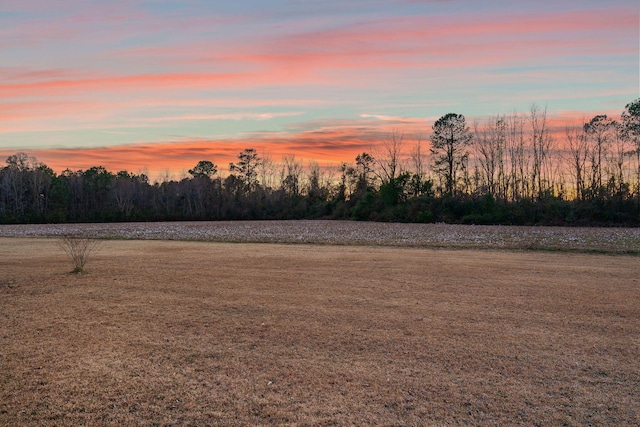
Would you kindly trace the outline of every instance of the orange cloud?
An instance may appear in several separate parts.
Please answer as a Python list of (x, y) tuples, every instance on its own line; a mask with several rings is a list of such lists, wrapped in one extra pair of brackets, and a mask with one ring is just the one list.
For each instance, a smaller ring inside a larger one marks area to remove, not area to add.
[[(210, 160), (217, 164), (222, 175), (226, 175), (228, 163), (237, 161), (237, 155), (246, 148), (256, 148), (259, 153), (269, 155), (274, 162), (279, 162), (282, 156), (294, 154), (301, 161), (314, 160), (326, 166), (337, 166), (342, 162), (353, 163), (356, 156), (361, 153), (374, 151), (395, 132), (403, 136), (407, 153), (419, 136), (427, 145), (433, 119), (408, 118), (363, 114), (363, 119), (354, 121), (316, 121), (300, 123), (289, 127), (286, 132), (268, 132), (247, 134), (241, 137), (225, 139), (204, 139), (188, 138), (172, 141), (139, 143), (124, 145), (88, 148), (30, 150), (28, 154), (33, 155), (58, 173), (66, 169), (85, 170), (93, 166), (103, 166), (113, 172), (124, 170), (135, 172), (146, 170), (153, 180), (168, 169), (176, 178), (202, 160)], [(580, 126), (591, 118), (582, 112), (566, 111), (547, 115), (547, 127), (555, 142), (555, 148), (561, 150), (565, 143), (565, 131), (568, 126)], [(468, 118), (467, 122), (472, 130), (476, 120), (482, 128), (486, 122), (486, 118)], [(520, 112), (518, 116), (523, 118), (527, 132), (529, 124), (529, 112)], [(14, 153), (5, 149), (0, 151), (0, 158), (5, 158)], [(614, 112), (609, 117), (618, 118)]]
[[(58, 173), (65, 169), (78, 170), (85, 170), (93, 166), (103, 166), (113, 172), (124, 170), (135, 172), (145, 168), (153, 178), (168, 169), (175, 173), (190, 169), (200, 160), (210, 160), (219, 165), (220, 172), (226, 173), (228, 163), (237, 161), (237, 154), (246, 148), (256, 148), (259, 152), (268, 154), (275, 162), (279, 162), (282, 156), (293, 154), (298, 158), (305, 161), (312, 159), (326, 165), (337, 165), (343, 161), (352, 162), (356, 155), (365, 151), (369, 151), (384, 140), (393, 130), (396, 123), (380, 122), (367, 120), (350, 124), (346, 123), (307, 123), (287, 132), (259, 133), (249, 134), (239, 138), (214, 140), (206, 139), (183, 139), (172, 141), (88, 148), (30, 150), (28, 154), (35, 156)], [(1, 150), (0, 156), (7, 157), (15, 152)]]
[[(288, 34), (268, 33), (257, 41), (252, 33), (238, 38), (228, 36), (223, 43), (218, 40), (191, 41), (162, 47), (138, 47), (127, 50), (102, 52), (101, 57), (128, 64), (134, 69), (149, 69), (149, 62), (156, 63), (155, 72), (115, 73), (83, 72), (71, 70), (8, 68), (1, 69), (0, 96), (7, 98), (61, 96), (124, 93), (171, 89), (226, 90), (272, 86), (283, 87), (320, 85), (351, 88), (371, 87), (372, 80), (376, 83), (373, 91), (406, 86), (405, 72), (418, 76), (425, 69), (432, 75), (447, 75), (451, 68), (466, 69), (482, 66), (509, 66), (509, 77), (516, 75), (531, 78), (531, 68), (521, 69), (522, 64), (539, 65), (532, 57), (555, 65), (567, 56), (567, 52), (586, 54), (596, 53), (609, 55), (621, 53), (616, 39), (623, 31), (636, 33), (638, 14), (621, 6), (583, 11), (560, 11), (523, 14), (461, 14), (449, 17), (436, 17), (421, 15), (370, 20), (321, 30), (297, 31)], [(125, 12), (108, 14), (116, 23)], [(145, 23), (155, 29), (159, 28), (159, 23), (154, 20)], [(209, 21), (192, 17), (204, 27)], [(167, 25), (184, 26), (184, 22), (174, 23), (162, 22)], [(627, 56), (638, 53), (623, 51)], [(504, 79), (506, 72), (498, 75)]]

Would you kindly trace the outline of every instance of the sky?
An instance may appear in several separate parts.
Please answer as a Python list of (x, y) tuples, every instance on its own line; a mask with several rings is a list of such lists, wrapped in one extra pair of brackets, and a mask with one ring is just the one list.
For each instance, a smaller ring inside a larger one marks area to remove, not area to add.
[(243, 148), (254, 148), (278, 162), (283, 154), (328, 165), (350, 160), (399, 131), (409, 140), (422, 134), (427, 141), (434, 120), (450, 112), (466, 115), (468, 122), (500, 114), (528, 111), (533, 104), (546, 109), (550, 119), (581, 121), (596, 114), (619, 115), (627, 104), (640, 96), (640, 6), (637, 1), (547, 0), (532, 1), (506, 0), (473, 1), (459, 0), (237, 0), (233, 1), (171, 0), (0, 0), (0, 160), (22, 150), (60, 173), (63, 169), (85, 170), (93, 166), (105, 166), (108, 170), (180, 175), (201, 160), (212, 160), (223, 173)]

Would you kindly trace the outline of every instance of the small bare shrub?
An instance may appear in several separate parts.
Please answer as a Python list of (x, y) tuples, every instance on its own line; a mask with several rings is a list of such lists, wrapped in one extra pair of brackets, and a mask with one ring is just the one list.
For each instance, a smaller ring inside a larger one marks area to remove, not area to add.
[(90, 255), (100, 247), (101, 241), (89, 237), (78, 235), (64, 235), (59, 242), (59, 245), (71, 259), (74, 267), (71, 273), (82, 273), (85, 265), (88, 262)]

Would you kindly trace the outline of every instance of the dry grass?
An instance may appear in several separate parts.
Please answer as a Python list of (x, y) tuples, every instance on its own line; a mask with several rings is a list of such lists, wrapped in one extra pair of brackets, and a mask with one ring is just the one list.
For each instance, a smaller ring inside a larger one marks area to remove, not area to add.
[(52, 239), (0, 238), (0, 425), (537, 425), (640, 425), (640, 349), (640, 261), (637, 257), (536, 252), (481, 251), (411, 248), (146, 241), (107, 241), (86, 267), (86, 275), (68, 275), (68, 261)]

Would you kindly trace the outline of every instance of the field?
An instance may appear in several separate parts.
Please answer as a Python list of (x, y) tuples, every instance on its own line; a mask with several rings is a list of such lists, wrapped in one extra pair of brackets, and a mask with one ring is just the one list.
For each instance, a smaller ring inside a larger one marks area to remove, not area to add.
[(411, 224), (337, 221), (303, 220), (295, 221), (180, 222), (160, 223), (60, 224), (26, 225), (0, 225), (0, 237), (52, 237), (70, 234), (78, 234), (107, 239), (145, 239), (259, 243), (305, 243), (339, 245), (361, 245), (444, 248), (515, 249), (576, 252), (621, 253), (640, 255), (640, 228), (608, 228), (492, 226), (434, 224)]
[[(640, 258), (638, 254), (638, 230), (630, 229), (573, 229), (463, 228), (440, 225), (413, 228), (401, 225), (307, 222), (298, 223), (173, 224), (46, 226), (0, 226), (0, 367), (0, 425), (239, 425), (640, 425)], [(84, 274), (68, 274), (73, 267), (58, 246), (57, 235), (76, 232), (108, 238), (90, 260)]]

